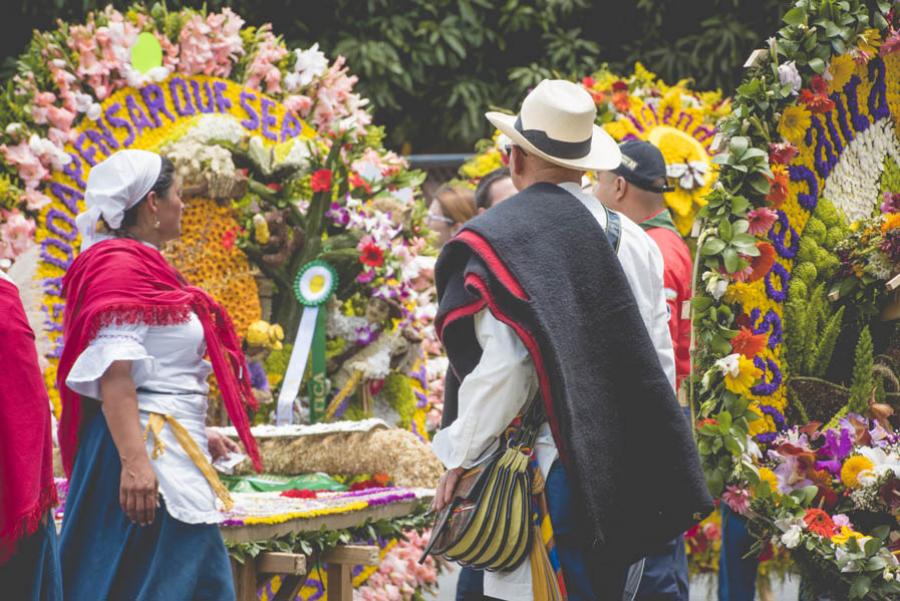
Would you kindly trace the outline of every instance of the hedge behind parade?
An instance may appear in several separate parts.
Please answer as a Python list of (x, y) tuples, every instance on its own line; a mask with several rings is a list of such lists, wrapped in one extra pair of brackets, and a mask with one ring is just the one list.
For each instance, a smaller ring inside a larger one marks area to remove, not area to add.
[[(136, 7), (121, 13), (110, 7), (79, 23), (36, 34), (1, 97), (0, 258), (21, 288), (56, 412), (55, 371), (62, 343), (61, 279), (79, 249), (74, 217), (80, 210), (89, 168), (121, 148), (159, 151), (174, 161), (186, 192), (183, 237), (165, 251), (170, 262), (227, 308), (243, 341), (261, 408), (253, 417), (268, 473), (254, 478), (245, 463), (227, 481), (241, 499), (227, 525), (238, 529), (338, 516), (406, 502), (410, 511), (362, 525), (228, 543), (238, 564), (273, 550), (315, 555), (346, 543), (377, 545), (381, 566), (355, 567), (351, 581), (360, 599), (417, 598), (435, 586), (440, 565), (415, 562), (429, 535), (421, 499), (443, 470), (426, 446), (440, 422), (443, 373), (447, 364), (431, 324), (436, 311), (426, 206), (419, 188), (425, 177), (382, 146), (383, 130), (372, 123), (369, 104), (354, 91), (353, 66), (313, 48), (288, 48), (270, 25), (249, 27), (233, 13)], [(672, 190), (664, 196), (677, 227), (694, 252), (692, 375), (686, 389), (708, 486), (721, 505), (748, 521), (761, 583), (799, 571), (803, 598), (888, 600), (900, 597), (900, 337), (900, 60), (900, 19), (888, 1), (798, 0), (784, 14), (784, 27), (748, 58), (742, 83), (735, 91), (698, 91), (690, 79), (667, 84), (638, 62), (627, 76), (603, 66), (578, 80), (597, 104), (597, 123), (617, 140), (645, 139), (662, 150)], [(717, 571), (722, 527), (718, 509), (685, 534), (692, 575)], [(470, 186), (508, 160), (499, 131), (459, 170), (458, 183)], [(326, 599), (329, 574), (312, 572), (298, 592), (300, 599)], [(274, 599), (286, 579), (260, 578), (259, 599)], [(224, 425), (224, 410), (213, 402), (211, 419)]]

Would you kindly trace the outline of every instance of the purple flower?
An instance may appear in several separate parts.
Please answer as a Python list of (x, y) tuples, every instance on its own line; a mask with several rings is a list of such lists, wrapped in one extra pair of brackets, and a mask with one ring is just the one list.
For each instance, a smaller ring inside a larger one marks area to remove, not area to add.
[(329, 209), (326, 213), (326, 216), (330, 218), (337, 226), (347, 227), (350, 222), (350, 213), (348, 210), (337, 203), (332, 203)]
[(356, 334), (357, 338), (356, 340), (357, 344), (364, 347), (367, 346), (376, 340), (380, 334), (380, 329), (372, 325), (368, 325), (357, 329)]
[(364, 284), (372, 282), (375, 278), (376, 275), (375, 270), (370, 269), (362, 272), (357, 276), (356, 281), (359, 283)]
[(778, 432), (780, 432), (786, 429), (787, 425), (784, 417), (781, 412), (774, 407), (769, 405), (760, 405), (760, 409), (764, 414), (768, 415), (772, 418)]
[(839, 475), (842, 465), (842, 460), (848, 456), (852, 450), (853, 444), (850, 435), (849, 429), (841, 428), (839, 437), (834, 430), (828, 430), (825, 434), (826, 441), (816, 454), (822, 459), (816, 462), (817, 469), (824, 469), (836, 476)]
[(883, 213), (900, 213), (900, 193), (884, 192), (884, 201), (880, 208)]
[(268, 379), (265, 371), (262, 365), (258, 362), (254, 361), (249, 361), (248, 365), (251, 387), (255, 389), (269, 391)]

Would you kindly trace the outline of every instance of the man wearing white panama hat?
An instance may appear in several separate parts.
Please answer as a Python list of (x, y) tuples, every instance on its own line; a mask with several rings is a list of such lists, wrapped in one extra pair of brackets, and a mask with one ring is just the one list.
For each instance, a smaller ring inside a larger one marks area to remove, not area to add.
[[(433, 449), (448, 469), (435, 494), (437, 510), (452, 502), (461, 472), (485, 459), (497, 446), (504, 432), (532, 398), (540, 399), (545, 420), (534, 445), (534, 455), (544, 481), (556, 548), (549, 554), (564, 594), (571, 600), (622, 600), (628, 566), (656, 544), (670, 539), (712, 507), (687, 423), (672, 418), (681, 412), (674, 395), (674, 363), (662, 287), (662, 261), (654, 242), (633, 222), (607, 209), (579, 186), (583, 171), (616, 169), (622, 157), (616, 143), (595, 124), (595, 105), (585, 91), (571, 82), (543, 80), (526, 98), (517, 117), (491, 112), (485, 116), (512, 141), (510, 169), (518, 194), (466, 224), (443, 251), (435, 270), (440, 306), (435, 325), (450, 359), (445, 390), (445, 427), (434, 438)], [(485, 572), (484, 591), (487, 597), (514, 600), (534, 598), (529, 561), (508, 572)]]

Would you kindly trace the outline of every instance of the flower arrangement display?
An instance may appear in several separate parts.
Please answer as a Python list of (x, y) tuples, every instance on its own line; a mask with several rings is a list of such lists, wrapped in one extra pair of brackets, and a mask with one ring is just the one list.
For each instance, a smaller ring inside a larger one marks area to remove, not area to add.
[[(717, 120), (730, 112), (730, 102), (718, 91), (698, 92), (691, 89), (689, 79), (670, 86), (637, 62), (633, 75), (623, 77), (604, 67), (580, 82), (595, 101), (597, 108), (597, 120), (615, 140), (641, 139), (650, 141), (660, 148), (665, 158), (669, 180), (674, 189), (664, 196), (679, 230), (685, 236), (691, 233), (694, 219), (716, 179), (716, 167), (711, 160)], [(497, 132), (492, 139), (479, 142), (476, 148), (476, 155), (461, 167), (459, 176), (468, 181), (476, 181), (489, 172), (507, 163), (504, 146), (510, 142)]]
[(233, 11), (169, 10), (157, 3), (152, 9), (137, 4), (123, 13), (112, 7), (88, 15), (85, 22), (36, 33), (0, 98), (0, 268), (16, 261), (18, 274), (40, 281), (44, 296), (29, 310), (49, 363), (45, 377), (52, 382), (61, 346), (62, 312), (61, 279), (80, 247), (74, 217), (82, 209), (85, 184), (91, 167), (119, 149), (138, 148), (161, 152), (175, 162), (186, 203), (183, 238), (166, 249), (167, 256), (193, 283), (203, 286), (228, 308), (242, 337), (261, 318), (282, 327), (288, 347), (258, 353), (258, 363), (267, 374), (269, 398), (277, 394), (301, 311), (291, 287), (300, 267), (318, 258), (335, 268), (340, 283), (329, 307), (327, 328), (328, 398), (342, 397), (329, 415), (330, 419), (387, 412), (399, 423), (427, 438), (430, 398), (424, 393), (422, 341), (433, 314), (430, 286), (420, 278), (429, 231), (424, 226), (425, 209), (415, 201), (422, 175), (409, 170), (404, 160), (381, 147), (382, 129), (372, 125), (366, 100), (353, 91), (356, 81), (340, 56), (332, 62), (317, 48), (289, 49), (269, 25), (250, 27)]
[(699, 216), (703, 226), (698, 241), (698, 283), (693, 303), (695, 375), (692, 394), (698, 413), (697, 436), (709, 486), (732, 510), (746, 516), (762, 550), (768, 544), (789, 552), (815, 593), (840, 598), (890, 599), (899, 593), (897, 485), (900, 481), (897, 410), (898, 341), (894, 322), (879, 320), (888, 294), (884, 283), (897, 273), (887, 259), (900, 155), (896, 129), (900, 115), (900, 97), (895, 93), (900, 77), (900, 37), (890, 3), (799, 1), (784, 15), (786, 26), (748, 61), (748, 75), (733, 98), (732, 113), (719, 123), (723, 151), (714, 158), (720, 173)]

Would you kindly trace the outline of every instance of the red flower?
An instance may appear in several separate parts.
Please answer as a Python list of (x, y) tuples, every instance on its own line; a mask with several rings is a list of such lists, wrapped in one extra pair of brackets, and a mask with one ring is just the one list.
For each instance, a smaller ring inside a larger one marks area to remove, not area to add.
[(383, 265), (384, 261), (384, 253), (378, 246), (370, 242), (362, 247), (360, 257), (360, 262), (369, 267), (379, 267)]
[(766, 334), (754, 334), (749, 328), (743, 327), (735, 337), (730, 340), (733, 351), (742, 355), (749, 359), (753, 358), (762, 351), (766, 344)]
[(799, 101), (807, 106), (812, 113), (825, 113), (835, 109), (835, 104), (828, 96), (828, 84), (821, 75), (816, 75), (811, 80), (810, 84), (812, 89), (805, 88), (801, 90), (799, 97)]
[(799, 153), (798, 149), (792, 144), (788, 142), (777, 143), (770, 143), (769, 148), (769, 153), (770, 163), (788, 165)]
[(266, 188), (267, 188), (273, 192), (277, 193), (281, 192), (282, 188), (282, 185), (274, 182), (267, 184), (266, 183)]
[(773, 177), (768, 179), (770, 183), (770, 190), (765, 199), (772, 204), (775, 208), (779, 208), (787, 197), (788, 193), (789, 175), (784, 169), (773, 169)]
[(352, 189), (363, 187), (368, 194), (372, 194), (372, 189), (370, 184), (356, 172), (352, 172), (350, 176), (349, 181)]
[(758, 559), (760, 563), (770, 560), (774, 555), (774, 549), (771, 543), (767, 541), (761, 550)]
[(823, 510), (816, 508), (807, 509), (803, 519), (806, 524), (809, 531), (825, 538), (830, 538), (835, 532), (835, 524), (829, 515)]
[(618, 80), (612, 84), (612, 90), (615, 92), (628, 92), (628, 84), (622, 80)]
[(755, 245), (760, 252), (760, 255), (755, 257), (744, 257), (750, 261), (750, 265), (746, 268), (733, 274), (734, 280), (742, 282), (751, 282), (756, 281), (764, 277), (771, 269), (775, 261), (775, 250), (771, 243), (758, 241)]
[(329, 169), (321, 169), (313, 172), (311, 179), (311, 187), (314, 192), (326, 192), (331, 190), (332, 186), (332, 171)]
[(699, 421), (698, 425), (698, 429), (708, 425), (714, 427), (718, 426), (718, 421), (713, 418), (706, 418)]
[(596, 82), (595, 81), (591, 76), (585, 76), (582, 80), (582, 85), (587, 88), (593, 88)]
[(238, 234), (238, 228), (232, 228), (225, 232), (222, 238), (222, 246), (227, 250), (231, 250), (234, 248)]
[(317, 493), (315, 491), (307, 489), (293, 489), (284, 491), (279, 495), (282, 497), (302, 499), (314, 499), (317, 497)]

